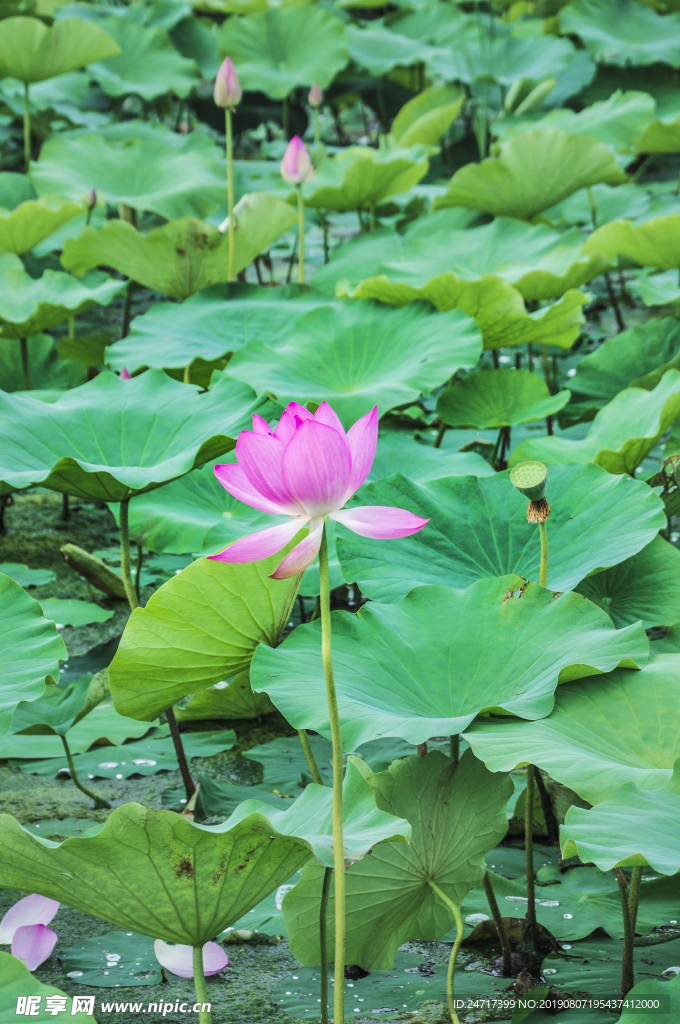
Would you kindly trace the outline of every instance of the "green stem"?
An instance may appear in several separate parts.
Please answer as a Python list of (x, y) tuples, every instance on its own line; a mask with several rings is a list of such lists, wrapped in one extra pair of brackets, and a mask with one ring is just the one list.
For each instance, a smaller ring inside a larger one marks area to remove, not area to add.
[(95, 809), (110, 809), (112, 804), (92, 791), (82, 784), (78, 777), (71, 752), (65, 734), (61, 738), (65, 753), (72, 781), (77, 788), (87, 796), (94, 801)]
[(628, 884), (621, 870), (617, 867), (616, 872), (622, 909), (624, 932), (624, 940), (622, 966), (621, 995), (623, 999), (635, 985), (634, 975), (633, 953), (634, 945), (634, 936), (629, 908), (629, 904), (626, 889)]
[(313, 782), (319, 785), (323, 785), (323, 781), (314, 755), (306, 729), (299, 729), (298, 733), (301, 744), (312, 778)]
[(332, 873), (332, 868), (326, 868), (324, 874), (320, 910), (319, 930), (321, 963), (320, 968), (321, 972), (320, 983), (321, 1015), (322, 1024), (328, 1024), (328, 957), (327, 934), (327, 913)]
[(135, 591), (138, 603), (140, 602), (141, 575), (143, 558), (143, 549), (141, 544), (138, 540), (136, 543), (137, 551), (137, 557), (135, 579), (134, 581)]
[(314, 139), (315, 147), (318, 147), (320, 142), (320, 132), (319, 109), (315, 107), (314, 112)]
[(457, 932), (455, 941), (452, 948), (447, 971), (447, 1002), (451, 1018), (452, 1024), (461, 1024), (455, 1009), (454, 998), (454, 973), (457, 954), (464, 935), (464, 926), (461, 914), (459, 909), (431, 879), (428, 883), (432, 889), (452, 912), (456, 922)]
[(68, 339), (75, 339), (75, 317), (71, 315), (68, 319)]
[(290, 132), (290, 112), (289, 97), (285, 96), (282, 101), (282, 124), (284, 136), (287, 141), (290, 141), (291, 137)]
[(460, 757), (460, 734), (452, 734), (450, 737), (450, 756), (454, 764), (458, 764)]
[(196, 787), (191, 775), (188, 760), (185, 753), (178, 724), (174, 712), (173, 707), (169, 706), (165, 711), (166, 717), (170, 732), (185, 790), (187, 803), (191, 800), (195, 792)]
[(120, 501), (120, 514), (119, 519), (121, 559), (121, 573), (127, 598), (132, 611), (140, 605), (137, 596), (131, 574), (129, 530), (129, 498)]
[(231, 283), (234, 279), (234, 226), (233, 219), (234, 197), (233, 160), (233, 148), (232, 115), (231, 109), (227, 107), (225, 111), (226, 133), (226, 152), (227, 174), (228, 204), (228, 275), (227, 280)]
[(21, 361), (24, 390), (30, 390), (31, 388), (29, 360), (27, 342), (27, 338), (21, 338), (20, 343)]
[(628, 898), (629, 911), (633, 938), (635, 934), (642, 874), (642, 866), (635, 866), (632, 869)]
[(525, 808), (525, 845), (527, 888), (527, 912), (526, 916), (529, 926), (536, 926), (535, 892), (533, 854), (533, 820), (534, 798), (534, 765), (527, 765), (527, 772), (526, 801)]
[(26, 81), (24, 84), (24, 116), (23, 120), (24, 136), (25, 168), (27, 175), (30, 171), (31, 139), (30, 110), (29, 103), (29, 85)]
[(125, 299), (123, 315), (123, 320), (121, 332), (121, 340), (127, 336), (129, 332), (131, 315), (132, 294), (134, 289), (133, 281), (129, 280), (127, 285)]
[(440, 424), (437, 435), (434, 442), (433, 447), (436, 448), (440, 447), (446, 430), (448, 426), (442, 421)]
[(326, 686), (333, 754), (333, 799), (332, 822), (334, 866), (335, 928), (334, 979), (334, 1020), (340, 1024), (344, 1021), (345, 916), (345, 876), (343, 834), (342, 803), (343, 771), (341, 730), (332, 664), (330, 594), (328, 550), (326, 524), (324, 522), (319, 558), (320, 582), (320, 601), (322, 632), (322, 657)]
[(300, 285), (305, 283), (305, 249), (304, 245), (305, 239), (305, 230), (304, 205), (302, 196), (301, 185), (297, 185), (297, 191), (298, 213), (299, 241), (298, 276)]
[(539, 582), (542, 587), (547, 587), (548, 550), (547, 523), (544, 521), (539, 523), (539, 529), (541, 549), (541, 554), (539, 576)]
[(486, 870), (483, 881), (484, 889), (500, 941), (503, 959), (503, 975), (507, 977), (512, 974), (512, 957), (510, 944), (499, 907), (488, 872)]
[[(193, 946), (193, 971), (196, 1000), (201, 1006), (210, 1005), (207, 996), (207, 990), (203, 967), (202, 946)], [(210, 1024), (211, 1020), (211, 1014), (201, 1009), (198, 1016), (199, 1024)]]

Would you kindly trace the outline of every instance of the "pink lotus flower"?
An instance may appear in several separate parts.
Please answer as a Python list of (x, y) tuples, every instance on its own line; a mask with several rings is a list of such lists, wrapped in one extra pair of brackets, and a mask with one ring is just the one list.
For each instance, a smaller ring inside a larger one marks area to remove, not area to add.
[(40, 925), (47, 925), (53, 920), (60, 906), (59, 902), (37, 894), (32, 894), (21, 899), (8, 910), (0, 922), (0, 944), (12, 943), (15, 932), (23, 926)]
[(314, 83), (311, 87), (308, 96), (308, 101), (311, 107), (316, 108), (320, 107), (323, 102), (323, 93), (318, 84)]
[(310, 179), (314, 172), (314, 168), (308, 150), (297, 134), (292, 138), (287, 147), (280, 165), (280, 172), (285, 181), (297, 186)]
[(242, 97), (242, 91), (237, 73), (231, 58), (226, 57), (221, 64), (216, 77), (213, 95), (215, 104), (221, 107), (233, 109), (240, 101)]
[(357, 534), (374, 539), (395, 539), (411, 535), (424, 527), (428, 520), (402, 509), (382, 506), (365, 506), (344, 510), (345, 504), (366, 480), (374, 459), (378, 434), (378, 412), (376, 407), (357, 421), (346, 433), (335, 411), (324, 401), (314, 415), (294, 401), (288, 405), (274, 431), (257, 413), (253, 417), (253, 431), (241, 431), (236, 446), (237, 464), (215, 465), (215, 476), (230, 494), (246, 504), (266, 513), (290, 515), (290, 521), (250, 535), (232, 544), (211, 558), (232, 564), (258, 561), (276, 553), (292, 540), (302, 527), (309, 524), (309, 534), (288, 553), (271, 576), (278, 580), (301, 574), (312, 562), (319, 552), (325, 516), (344, 525)]
[(131, 376), (129, 372), (126, 367), (123, 367), (119, 374), (119, 378), (123, 380), (130, 380)]
[(57, 934), (50, 928), (42, 924), (33, 924), (19, 927), (15, 930), (11, 944), (11, 951), (12, 955), (23, 962), (29, 971), (34, 971), (51, 955), (58, 938)]
[[(154, 943), (154, 949), (156, 957), (161, 966), (175, 975), (184, 978), (193, 978), (193, 951), (191, 946), (179, 944), (173, 945), (158, 939)], [(204, 976), (214, 975), (228, 965), (229, 961), (227, 956), (221, 946), (214, 942), (208, 942), (203, 946), (202, 953)]]

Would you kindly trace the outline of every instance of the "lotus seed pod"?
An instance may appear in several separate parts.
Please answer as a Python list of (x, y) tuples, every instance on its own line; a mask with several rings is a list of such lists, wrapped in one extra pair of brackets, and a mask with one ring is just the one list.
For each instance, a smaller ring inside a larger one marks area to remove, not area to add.
[(511, 469), (510, 474), (511, 483), (526, 497), (532, 502), (538, 502), (545, 497), (547, 474), (547, 468), (543, 463), (536, 461), (527, 461), (518, 464)]
[(242, 91), (237, 73), (231, 58), (226, 57), (219, 68), (215, 82), (213, 95), (215, 104), (223, 108), (233, 108), (241, 101)]

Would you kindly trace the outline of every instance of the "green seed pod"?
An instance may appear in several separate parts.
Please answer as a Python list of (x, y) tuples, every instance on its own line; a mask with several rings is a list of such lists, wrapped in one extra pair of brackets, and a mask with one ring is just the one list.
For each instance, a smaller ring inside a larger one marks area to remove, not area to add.
[(511, 483), (526, 497), (532, 502), (538, 502), (544, 497), (546, 489), (547, 473), (547, 468), (543, 463), (536, 461), (527, 461), (518, 464), (511, 469), (510, 474)]

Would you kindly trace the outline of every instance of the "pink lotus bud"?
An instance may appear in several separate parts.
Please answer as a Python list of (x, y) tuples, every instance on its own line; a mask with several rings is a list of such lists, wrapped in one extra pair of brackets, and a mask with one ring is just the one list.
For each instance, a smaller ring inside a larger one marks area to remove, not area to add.
[(42, 924), (34, 924), (17, 928), (12, 939), (11, 948), (12, 955), (23, 961), (29, 971), (35, 971), (51, 954), (57, 941), (58, 936), (53, 930)]
[(123, 367), (119, 374), (119, 378), (123, 380), (131, 380), (131, 375), (125, 366)]
[(310, 179), (315, 172), (307, 148), (298, 136), (294, 136), (288, 145), (280, 165), (281, 174), (285, 181), (297, 186)]
[(241, 101), (242, 91), (236, 70), (231, 59), (226, 57), (219, 68), (214, 85), (214, 102), (221, 108), (233, 108)]
[(96, 206), (97, 200), (97, 195), (96, 191), (93, 187), (87, 195), (86, 204), (88, 209), (92, 210)]
[(317, 83), (314, 83), (310, 89), (308, 96), (309, 105), (314, 108), (317, 108), (321, 106), (323, 102), (323, 92)]
[[(154, 949), (156, 957), (161, 966), (175, 975), (184, 978), (193, 978), (193, 950), (191, 946), (179, 944), (175, 945), (169, 944), (157, 939), (154, 943)], [(205, 976), (214, 975), (228, 965), (228, 958), (221, 946), (214, 942), (206, 942), (202, 949), (202, 957)]]
[(23, 898), (9, 908), (0, 922), (0, 944), (11, 943), (15, 932), (20, 927), (38, 924), (46, 925), (50, 923), (56, 914), (60, 905), (58, 901), (37, 894), (33, 894)]

